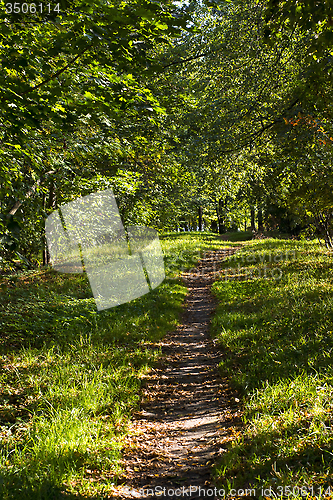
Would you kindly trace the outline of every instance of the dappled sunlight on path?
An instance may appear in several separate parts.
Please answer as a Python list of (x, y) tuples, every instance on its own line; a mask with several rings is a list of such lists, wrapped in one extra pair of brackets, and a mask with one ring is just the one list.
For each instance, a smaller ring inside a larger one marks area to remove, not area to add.
[(122, 479), (122, 486), (117, 489), (118, 498), (177, 498), (173, 491), (182, 492), (184, 497), (199, 498), (198, 488), (214, 488), (212, 481), (212, 465), (224, 451), (223, 444), (230, 439), (230, 431), (240, 422), (236, 395), (232, 393), (227, 381), (219, 376), (218, 365), (221, 355), (209, 336), (209, 321), (216, 305), (210, 291), (210, 286), (218, 274), (218, 262), (238, 249), (231, 248), (207, 253), (196, 269), (184, 274), (183, 279), (189, 290), (182, 324), (176, 331), (168, 335), (161, 343), (163, 357), (158, 369), (152, 371), (146, 381), (143, 392), (143, 402), (131, 425), (131, 431), (123, 463), (126, 474)]

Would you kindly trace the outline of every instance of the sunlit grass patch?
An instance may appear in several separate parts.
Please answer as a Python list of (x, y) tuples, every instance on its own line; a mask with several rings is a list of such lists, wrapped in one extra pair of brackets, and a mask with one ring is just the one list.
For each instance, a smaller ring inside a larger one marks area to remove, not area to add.
[(332, 329), (333, 307), (333, 281), (331, 271), (331, 256), (322, 248), (312, 242), (279, 241), (266, 239), (245, 244), (241, 251), (224, 264), (228, 269), (250, 267), (280, 269), (280, 279), (264, 276), (250, 276), (242, 280), (220, 280), (214, 284), (213, 289), (220, 302), (212, 329), (225, 353), (220, 367), (244, 397), (244, 432), (229, 448), (217, 470), (222, 481), (226, 484), (262, 486), (293, 485), (300, 483), (308, 485), (329, 485), (333, 467), (332, 399), (333, 385), (332, 359), (333, 341)]
[(3, 336), (0, 342), (0, 379), (1, 385), (0, 414), (0, 498), (6, 500), (49, 500), (53, 498), (75, 498), (82, 494), (100, 498), (106, 495), (112, 496), (114, 484), (121, 473), (120, 460), (123, 440), (131, 414), (139, 405), (141, 380), (158, 359), (160, 352), (158, 344), (161, 338), (176, 327), (186, 293), (186, 289), (179, 279), (180, 271), (194, 266), (205, 250), (221, 247), (223, 242), (210, 233), (180, 234), (175, 233), (161, 238), (166, 265), (166, 281), (144, 297), (98, 313), (86, 275), (63, 274), (50, 270), (32, 271), (2, 278), (0, 305)]
[(160, 236), (165, 259), (166, 272), (170, 280), (171, 279), (178, 276), (179, 270), (183, 271), (191, 268), (195, 266), (200, 258), (203, 257), (206, 251), (216, 250), (222, 247), (234, 246), (231, 242), (224, 242), (216, 234), (207, 232), (203, 233), (197, 232), (188, 233), (184, 232), (181, 233), (170, 233)]

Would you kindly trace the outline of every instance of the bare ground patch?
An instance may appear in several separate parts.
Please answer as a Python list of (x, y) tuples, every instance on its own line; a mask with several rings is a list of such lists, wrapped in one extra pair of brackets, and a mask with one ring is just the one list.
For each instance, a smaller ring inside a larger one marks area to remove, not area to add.
[[(240, 412), (237, 396), (230, 388), (227, 380), (220, 377), (218, 367), (222, 354), (209, 336), (210, 315), (214, 312), (215, 302), (210, 292), (210, 287), (216, 278), (221, 260), (237, 250), (237, 248), (228, 248), (208, 253), (200, 262), (197, 268), (183, 275), (183, 279), (189, 290), (183, 316), (182, 323), (176, 331), (166, 336), (161, 343), (163, 358), (157, 369), (152, 371), (147, 378), (143, 388), (141, 409), (135, 416), (130, 425), (130, 432), (123, 460), (123, 466), (126, 473), (121, 479), (122, 485), (116, 489), (115, 494), (118, 498), (178, 498), (201, 498), (199, 488), (214, 489), (215, 485), (212, 476), (212, 465), (225, 450), (224, 446), (231, 439), (240, 424)], [(220, 498), (216, 495), (209, 498)]]

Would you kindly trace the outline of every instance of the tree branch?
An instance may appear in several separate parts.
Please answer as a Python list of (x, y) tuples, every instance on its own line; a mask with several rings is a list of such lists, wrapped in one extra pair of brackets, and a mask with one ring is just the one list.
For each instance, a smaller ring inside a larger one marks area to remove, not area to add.
[[(37, 186), (40, 184), (42, 179), (38, 179), (36, 182), (29, 190), (25, 195), (23, 201), (20, 200), (16, 201), (14, 205), (10, 210), (7, 215), (7, 216), (14, 215), (21, 206), (25, 200), (31, 196), (35, 191)], [(43, 175), (46, 175), (54, 173), (54, 171), (50, 171), (48, 172), (47, 172)]]
[(261, 129), (260, 129), (249, 136), (249, 138), (253, 137), (254, 139), (261, 135), (265, 130), (267, 130), (275, 125), (280, 122), (281, 122), (285, 113), (290, 110), (299, 102), (299, 98), (296, 98), (290, 105), (289, 107), (285, 108), (285, 109), (280, 116), (268, 124), (266, 125), (262, 125)]
[(278, 123), (282, 121), (284, 114), (295, 106), (300, 100), (300, 98), (296, 98), (281, 114), (280, 116), (271, 122), (265, 125), (262, 125), (260, 129), (256, 131), (249, 135), (247, 139), (242, 144), (235, 148), (221, 151), (221, 154), (232, 153), (238, 152), (247, 147), (252, 146), (254, 141), (267, 130), (271, 128)]
[(52, 80), (56, 78), (72, 65), (76, 60), (80, 57), (90, 48), (91, 48), (91, 45), (85, 49), (79, 54), (72, 59), (67, 65), (62, 68), (45, 80), (21, 93), (19, 94), (22, 96), (35, 90), (39, 88), (47, 83)]
[(176, 61), (174, 61), (162, 67), (165, 69), (173, 65), (183, 64), (183, 63), (198, 59), (198, 58), (207, 56), (207, 55), (211, 54), (211, 52), (207, 52), (196, 56), (188, 57), (190, 58), (183, 59)]

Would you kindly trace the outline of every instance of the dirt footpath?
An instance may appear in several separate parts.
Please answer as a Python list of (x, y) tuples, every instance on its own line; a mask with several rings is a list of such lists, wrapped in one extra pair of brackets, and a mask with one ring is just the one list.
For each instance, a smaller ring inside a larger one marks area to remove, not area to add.
[[(188, 498), (208, 498), (207, 490), (214, 490), (215, 486), (212, 476), (212, 465), (225, 451), (224, 445), (231, 439), (234, 425), (239, 424), (238, 402), (237, 395), (231, 391), (227, 381), (219, 376), (218, 367), (222, 354), (209, 337), (209, 325), (216, 303), (210, 292), (210, 286), (216, 279), (221, 260), (237, 250), (236, 247), (207, 253), (196, 269), (183, 275), (183, 280), (189, 291), (181, 324), (177, 330), (163, 339), (161, 343), (163, 358), (158, 368), (150, 373), (143, 390), (141, 411), (137, 413), (131, 424), (131, 433), (123, 462), (126, 475), (121, 481), (122, 486), (116, 489), (118, 498), (161, 498), (165, 499)], [(209, 491), (209, 499), (219, 499), (219, 495)]]

